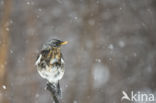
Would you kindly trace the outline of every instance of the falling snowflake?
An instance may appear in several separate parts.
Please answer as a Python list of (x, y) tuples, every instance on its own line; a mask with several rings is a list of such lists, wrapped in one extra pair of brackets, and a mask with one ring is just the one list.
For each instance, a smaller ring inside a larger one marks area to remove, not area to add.
[(96, 59), (96, 62), (101, 63), (101, 59)]
[(6, 26), (6, 31), (10, 31), (11, 30), (7, 27)]
[(77, 18), (79, 17), (74, 17), (75, 20), (79, 19)]
[(6, 89), (6, 85), (3, 85), (2, 87), (5, 91)]
[(10, 53), (13, 54), (15, 52), (12, 50), (10, 50)]
[(99, 87), (106, 83), (108, 80), (110, 75), (109, 70), (107, 67), (101, 64), (95, 64), (94, 67), (93, 71), (94, 85), (95, 87)]
[(73, 102), (74, 103), (78, 103), (75, 99)]
[(124, 41), (119, 41), (119, 43), (118, 43), (121, 48), (123, 48), (125, 45)]
[(30, 2), (28, 0), (26, 4), (29, 5), (30, 5)]
[(37, 10), (40, 12), (43, 10), (40, 8)]
[(114, 49), (114, 48), (113, 44), (111, 44), (107, 47), (112, 50)]

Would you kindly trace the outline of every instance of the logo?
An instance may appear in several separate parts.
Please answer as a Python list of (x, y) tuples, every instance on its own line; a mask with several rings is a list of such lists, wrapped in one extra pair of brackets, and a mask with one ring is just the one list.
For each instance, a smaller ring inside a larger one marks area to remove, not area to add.
[(141, 102), (146, 103), (155, 101), (155, 99), (154, 94), (148, 93), (144, 93), (137, 91), (139, 92), (133, 92), (132, 90), (129, 96), (125, 91), (122, 91), (123, 97), (122, 95), (121, 101), (126, 100), (133, 102)]

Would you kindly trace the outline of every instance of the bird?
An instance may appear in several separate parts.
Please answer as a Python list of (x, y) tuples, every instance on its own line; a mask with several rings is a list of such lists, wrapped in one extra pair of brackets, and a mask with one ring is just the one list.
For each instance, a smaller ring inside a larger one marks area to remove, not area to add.
[(48, 84), (50, 84), (52, 88), (56, 89), (58, 97), (59, 96), (61, 95), (61, 91), (59, 81), (61, 80), (63, 76), (65, 71), (64, 66), (65, 62), (64, 61), (63, 55), (61, 51), (61, 46), (65, 45), (69, 42), (68, 41), (64, 41), (57, 39), (52, 39), (48, 41), (44, 44), (43, 45), (39, 53), (38, 54), (35, 64), (37, 68), (37, 70), (40, 76), (48, 81)]

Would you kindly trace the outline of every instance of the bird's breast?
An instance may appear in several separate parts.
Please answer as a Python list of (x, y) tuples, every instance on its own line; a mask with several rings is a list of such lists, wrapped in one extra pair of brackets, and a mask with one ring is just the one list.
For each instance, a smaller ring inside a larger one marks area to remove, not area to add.
[(64, 74), (64, 67), (60, 66), (55, 66), (51, 67), (47, 66), (45, 67), (47, 68), (38, 70), (39, 73), (41, 77), (47, 79), (49, 82), (54, 83), (61, 79), (62, 79), (62, 78)]

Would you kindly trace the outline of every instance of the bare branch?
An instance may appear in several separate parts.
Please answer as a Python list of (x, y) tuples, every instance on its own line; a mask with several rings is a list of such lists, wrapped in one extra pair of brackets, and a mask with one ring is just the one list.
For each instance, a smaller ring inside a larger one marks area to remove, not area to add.
[(49, 83), (47, 83), (47, 91), (48, 89), (51, 94), (55, 102), (56, 103), (61, 103), (61, 102), (58, 97), (57, 93), (56, 88), (52, 87), (53, 86)]

